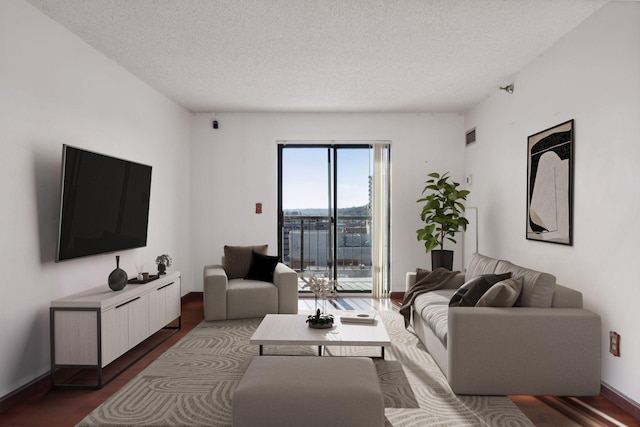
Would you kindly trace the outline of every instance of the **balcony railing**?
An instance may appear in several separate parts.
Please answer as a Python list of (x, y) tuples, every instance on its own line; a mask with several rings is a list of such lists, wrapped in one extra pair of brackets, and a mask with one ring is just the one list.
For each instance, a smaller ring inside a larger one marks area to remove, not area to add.
[[(371, 216), (339, 216), (336, 226), (337, 230), (335, 250), (335, 257), (332, 256), (333, 251), (330, 219), (326, 216), (314, 215), (285, 215), (283, 231), (283, 262), (299, 273), (301, 279), (312, 276), (329, 278), (335, 263), (335, 268), (340, 286), (339, 290), (358, 291), (358, 292), (369, 291), (372, 274), (371, 237)], [(358, 283), (358, 286), (352, 286), (348, 283)]]

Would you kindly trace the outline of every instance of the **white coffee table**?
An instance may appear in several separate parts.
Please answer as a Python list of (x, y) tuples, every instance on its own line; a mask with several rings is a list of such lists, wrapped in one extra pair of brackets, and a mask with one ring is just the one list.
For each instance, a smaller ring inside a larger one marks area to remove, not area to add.
[(270, 345), (276, 346), (283, 345), (309, 345), (318, 346), (318, 355), (322, 357), (324, 346), (381, 346), (381, 358), (384, 359), (384, 352), (385, 346), (390, 345), (391, 341), (382, 321), (378, 316), (373, 324), (341, 323), (339, 315), (335, 316), (334, 326), (329, 329), (315, 329), (308, 327), (306, 320), (308, 315), (282, 314), (267, 314), (249, 341), (253, 345), (259, 345), (259, 354), (263, 355), (263, 345)]

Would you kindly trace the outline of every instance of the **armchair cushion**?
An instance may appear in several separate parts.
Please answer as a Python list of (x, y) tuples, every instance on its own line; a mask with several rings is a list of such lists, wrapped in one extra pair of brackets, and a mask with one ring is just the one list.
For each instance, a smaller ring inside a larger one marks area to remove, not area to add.
[(251, 264), (248, 272), (244, 277), (245, 280), (255, 280), (269, 282), (273, 283), (274, 279), (274, 271), (279, 261), (279, 257), (260, 254), (254, 250), (252, 254)]
[(227, 275), (228, 279), (233, 279), (244, 278), (249, 271), (251, 264), (253, 250), (266, 256), (268, 245), (264, 245), (254, 246), (224, 246), (224, 254), (223, 267)]

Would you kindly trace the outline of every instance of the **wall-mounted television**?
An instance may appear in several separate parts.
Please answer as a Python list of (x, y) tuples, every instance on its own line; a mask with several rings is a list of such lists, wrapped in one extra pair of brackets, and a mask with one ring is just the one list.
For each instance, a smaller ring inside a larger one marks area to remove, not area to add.
[(150, 200), (150, 191), (152, 167), (138, 163), (93, 152), (63, 144), (61, 207), (56, 261), (60, 261), (93, 255), (146, 246)]

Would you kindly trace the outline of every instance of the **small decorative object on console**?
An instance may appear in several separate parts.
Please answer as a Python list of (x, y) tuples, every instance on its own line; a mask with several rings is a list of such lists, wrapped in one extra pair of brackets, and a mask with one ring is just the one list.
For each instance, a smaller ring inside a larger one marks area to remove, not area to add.
[(137, 276), (137, 280), (143, 280), (144, 264), (145, 263), (139, 262), (141, 263), (136, 263)]
[(114, 291), (119, 291), (123, 289), (126, 285), (128, 279), (127, 274), (124, 270), (119, 268), (119, 256), (116, 256), (116, 268), (110, 274), (108, 278), (108, 284), (110, 288)]
[(166, 269), (171, 266), (172, 262), (172, 261), (171, 257), (167, 254), (162, 254), (156, 258), (156, 263), (158, 266), (158, 274), (161, 275), (166, 274)]
[(160, 278), (160, 274), (150, 274), (148, 272), (142, 273), (142, 279), (135, 278), (127, 280), (129, 284), (145, 284), (152, 281), (156, 280)]

